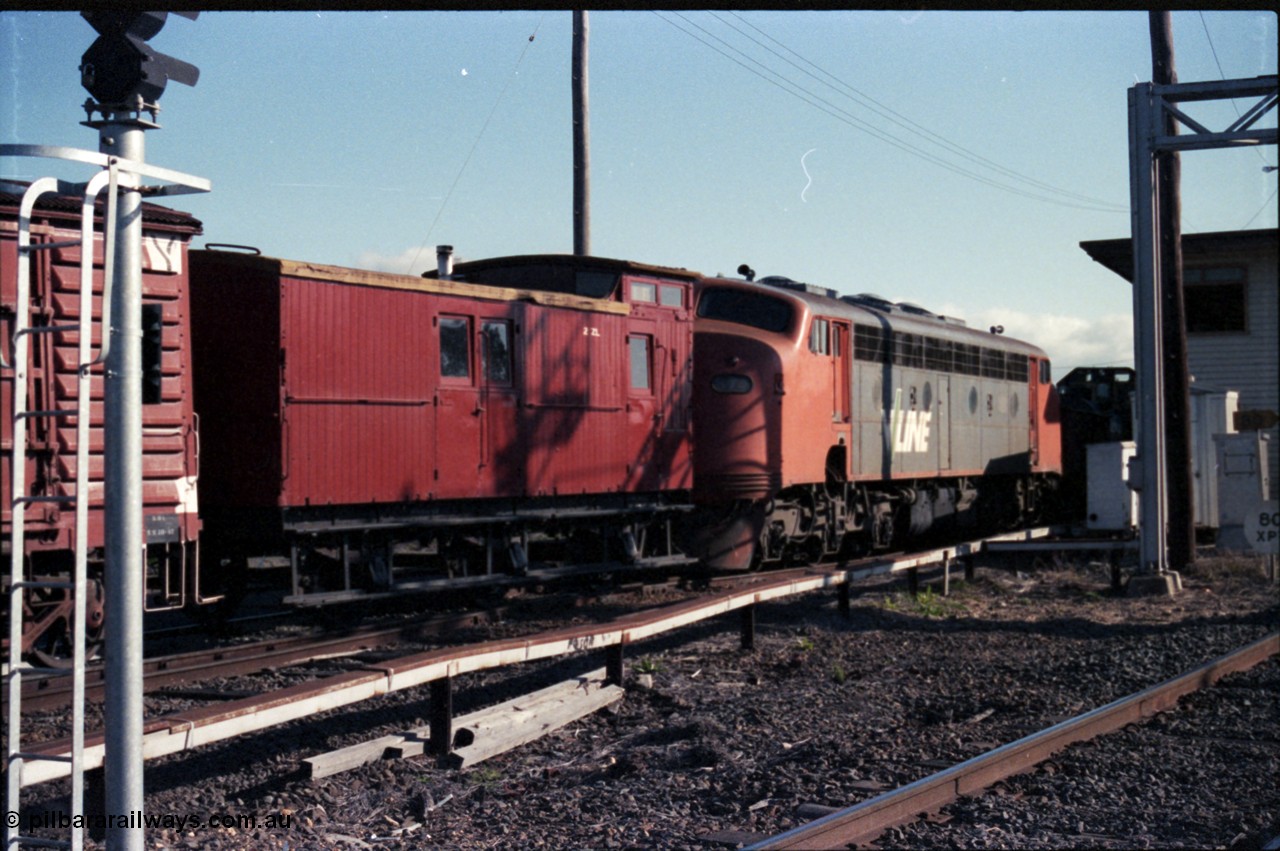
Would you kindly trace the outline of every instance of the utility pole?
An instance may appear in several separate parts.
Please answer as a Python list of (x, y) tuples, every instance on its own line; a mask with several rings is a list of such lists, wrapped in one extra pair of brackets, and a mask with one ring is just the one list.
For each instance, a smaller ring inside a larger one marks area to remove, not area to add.
[(573, 11), (572, 88), (573, 130), (574, 226), (574, 254), (581, 256), (590, 254), (590, 200), (588, 94), (588, 16), (585, 10)]
[[(1190, 450), (1190, 387), (1182, 280), (1180, 173), (1180, 153), (1175, 150), (1163, 150), (1155, 154), (1156, 188), (1160, 262), (1159, 294), (1164, 363), (1163, 379), (1168, 516), (1167, 546), (1169, 562), (1175, 571), (1195, 562), (1192, 461)], [(1149, 18), (1154, 85), (1177, 85), (1170, 11), (1150, 11)], [(1163, 134), (1171, 137), (1178, 133), (1178, 123), (1170, 113), (1163, 116)]]

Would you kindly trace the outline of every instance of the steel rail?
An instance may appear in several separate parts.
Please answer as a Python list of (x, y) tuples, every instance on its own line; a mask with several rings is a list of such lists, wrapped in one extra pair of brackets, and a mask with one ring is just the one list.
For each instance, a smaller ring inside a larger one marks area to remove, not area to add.
[[(471, 626), (502, 613), (500, 609), (416, 620), (391, 627), (369, 627), (330, 637), (302, 636), (256, 642), (171, 655), (144, 660), (144, 692), (151, 692), (173, 684), (196, 681), (205, 678), (255, 673), (265, 669), (301, 663), (390, 644), (410, 634), (436, 633)], [(68, 704), (71, 688), (66, 676), (48, 676), (24, 682), (22, 705), (25, 710), (57, 709)], [(103, 666), (98, 664), (87, 670), (86, 700), (100, 700), (106, 687)]]
[[(147, 720), (143, 736), (143, 759), (173, 754), (402, 690), (473, 672), (589, 651), (604, 651), (651, 638), (729, 612), (745, 610), (757, 604), (819, 590), (846, 587), (855, 580), (891, 573), (906, 572), (979, 553), (989, 541), (1038, 538), (1050, 534), (1048, 528), (1018, 531), (893, 558), (869, 559), (846, 565), (795, 569), (763, 583), (623, 616), (608, 622), (552, 630), (534, 635), (420, 653), (252, 697)], [(51, 760), (32, 766), (23, 776), (24, 787), (66, 776), (65, 766)], [(84, 766), (88, 771), (102, 765), (105, 747), (101, 732), (86, 737)], [(34, 753), (59, 755), (67, 745), (62, 741), (32, 747)]]
[(904, 824), (1013, 775), (1023, 773), (1069, 745), (1095, 738), (1173, 707), (1181, 697), (1213, 684), (1225, 675), (1249, 669), (1280, 652), (1280, 633), (1273, 634), (1171, 679), (1031, 735), (887, 793), (823, 817), (753, 845), (749, 849), (830, 849), (871, 842), (890, 827)]
[[(317, 659), (388, 645), (410, 634), (436, 634), (473, 625), (507, 614), (507, 606), (464, 614), (414, 619), (393, 627), (366, 627), (337, 636), (319, 637), (312, 635), (272, 639), (144, 659), (144, 691), (150, 693), (167, 686), (213, 677), (251, 674), (269, 668), (303, 663)], [(52, 710), (67, 706), (73, 688), (64, 671), (58, 670), (41, 677), (28, 677), (23, 681), (22, 706), (29, 711)], [(712, 587), (739, 587), (799, 575), (796, 569), (783, 572), (712, 578)], [(105, 687), (105, 675), (101, 661), (87, 668), (86, 700), (101, 700)], [(674, 586), (674, 579), (661, 584)]]
[[(863, 560), (847, 566), (796, 569), (744, 590), (729, 591), (655, 610), (626, 615), (607, 624), (552, 631), (533, 636), (418, 654), (367, 668), (249, 698), (148, 721), (144, 734), (144, 759), (174, 753), (301, 718), (319, 712), (465, 673), (595, 649), (600, 650), (650, 638), (715, 616), (771, 600), (827, 588), (846, 587), (851, 581), (889, 573), (904, 572), (980, 552), (988, 541), (1028, 539), (1047, 535), (1047, 528), (1020, 531), (908, 555)], [(29, 786), (66, 775), (57, 762), (41, 764), (42, 773), (30, 772), (22, 783)], [(87, 739), (85, 768), (96, 768), (103, 760), (103, 738), (100, 732)], [(61, 742), (50, 742), (33, 749), (39, 752), (57, 754), (65, 745)]]

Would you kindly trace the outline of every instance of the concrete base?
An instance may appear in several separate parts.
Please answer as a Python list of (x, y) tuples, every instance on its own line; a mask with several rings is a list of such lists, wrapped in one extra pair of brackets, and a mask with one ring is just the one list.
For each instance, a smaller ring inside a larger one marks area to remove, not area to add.
[(1127, 597), (1159, 595), (1172, 596), (1182, 591), (1181, 575), (1175, 571), (1168, 571), (1162, 574), (1139, 574), (1131, 577), (1127, 587)]

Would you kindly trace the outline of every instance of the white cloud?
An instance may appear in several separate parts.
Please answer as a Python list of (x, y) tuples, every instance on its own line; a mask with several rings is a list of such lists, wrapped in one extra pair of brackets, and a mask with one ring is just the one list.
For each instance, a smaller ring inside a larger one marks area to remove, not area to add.
[[(377, 271), (418, 276), (426, 271), (435, 269), (437, 264), (435, 245), (418, 248), (409, 248), (395, 255), (388, 255), (373, 251), (361, 252), (354, 265), (359, 268)], [(455, 263), (461, 259), (455, 254)]]
[(1133, 366), (1133, 333), (1132, 320), (1130, 314), (1109, 314), (1095, 317), (1055, 314), (1028, 314), (1006, 309), (990, 308), (973, 311), (954, 305), (945, 305), (938, 312), (964, 319), (971, 328), (985, 330), (994, 325), (1003, 325), (1005, 334), (1037, 345), (1048, 353), (1052, 362), (1055, 382), (1076, 366)]

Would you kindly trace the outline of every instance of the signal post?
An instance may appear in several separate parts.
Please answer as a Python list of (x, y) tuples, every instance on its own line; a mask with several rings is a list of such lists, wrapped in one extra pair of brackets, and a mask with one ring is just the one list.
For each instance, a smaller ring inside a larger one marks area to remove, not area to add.
[[(145, 598), (145, 549), (142, 486), (142, 217), (139, 177), (124, 171), (121, 177), (110, 311), (109, 354), (105, 367), (105, 506), (106, 675), (104, 775), (107, 813), (133, 814), (144, 810), (143, 755), (142, 633)], [(141, 117), (148, 111), (153, 120), (160, 109), (156, 104), (169, 80), (195, 86), (199, 75), (197, 67), (157, 52), (146, 42), (163, 28), (168, 12), (91, 11), (81, 13), (100, 35), (82, 56), (82, 83), (94, 99), (86, 103), (87, 125), (99, 131), (99, 150), (104, 154), (137, 164), (145, 162), (145, 131), (160, 126)], [(142, 827), (119, 826), (107, 831), (108, 848), (142, 851), (145, 837)], [(193, 20), (199, 13), (176, 13)]]

